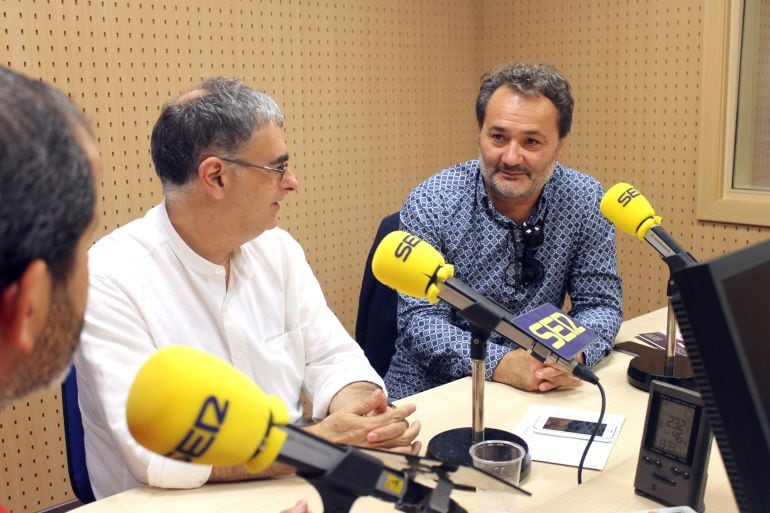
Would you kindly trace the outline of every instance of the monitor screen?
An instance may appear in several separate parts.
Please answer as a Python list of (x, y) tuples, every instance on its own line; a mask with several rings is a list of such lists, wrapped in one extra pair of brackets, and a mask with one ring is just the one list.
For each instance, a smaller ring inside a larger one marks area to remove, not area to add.
[(770, 411), (770, 388), (770, 314), (770, 254), (767, 261), (759, 264), (755, 267), (726, 278), (723, 283), (728, 306), (747, 362), (760, 395), (757, 399), (763, 403), (763, 409), (766, 414)]
[(693, 368), (697, 387), (702, 396), (707, 415), (720, 449), (736, 500), (742, 513), (770, 512), (770, 386), (770, 240), (722, 256), (706, 262), (689, 265), (673, 273), (679, 293), (674, 299), (674, 308)]

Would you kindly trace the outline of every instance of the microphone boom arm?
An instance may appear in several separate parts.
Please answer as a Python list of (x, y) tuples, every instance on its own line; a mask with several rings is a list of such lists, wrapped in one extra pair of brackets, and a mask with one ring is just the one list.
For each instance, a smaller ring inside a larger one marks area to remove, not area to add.
[[(281, 449), (279, 460), (298, 469), (297, 474), (315, 487), (321, 497), (325, 513), (348, 513), (356, 500), (363, 496), (371, 496), (395, 504), (396, 509), (410, 513), (468, 513), (450, 497), (452, 483), (446, 479), (435, 490), (417, 482), (404, 472), (390, 469), (378, 459), (350, 446), (338, 446), (290, 425), (279, 427), (287, 432), (288, 436)], [(442, 505), (439, 509), (434, 509), (437, 503)], [(292, 432), (302, 436), (292, 436)]]
[(686, 265), (697, 263), (697, 260), (687, 251), (660, 225), (655, 225), (648, 230), (643, 238), (658, 252), (669, 267), (672, 272)]
[(677, 285), (674, 277), (674, 273), (688, 265), (697, 263), (696, 259), (677, 242), (666, 230), (659, 225), (655, 225), (647, 231), (644, 238), (661, 256), (663, 261), (667, 264), (670, 273), (667, 285), (668, 306), (667, 304), (666, 355), (664, 361), (664, 375), (669, 376), (676, 376), (675, 366), (677, 322), (673, 307), (673, 301), (679, 294)]
[[(504, 307), (485, 297), (455, 278), (445, 280), (439, 292), (438, 297), (457, 309), (459, 314), (475, 326), (484, 326), (484, 322), (478, 319), (478, 312), (482, 311), (491, 312), (490, 319), (497, 319), (497, 324), (491, 327), (491, 331), (494, 331), (524, 350), (541, 362), (550, 362), (577, 377), (594, 384), (598, 383), (598, 377), (584, 365), (579, 362), (562, 358), (521, 330), (513, 324), (513, 315)], [(474, 318), (469, 318), (464, 312), (475, 312)]]

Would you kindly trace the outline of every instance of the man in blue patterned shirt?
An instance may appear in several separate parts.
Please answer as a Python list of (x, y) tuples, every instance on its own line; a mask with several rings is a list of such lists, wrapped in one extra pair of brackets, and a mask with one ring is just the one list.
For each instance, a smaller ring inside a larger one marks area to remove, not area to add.
[[(611, 351), (621, 320), (621, 280), (617, 271), (614, 227), (603, 218), (598, 207), (604, 190), (596, 179), (560, 164), (558, 160), (571, 126), (573, 102), (568, 82), (550, 65), (508, 65), (490, 72), (482, 80), (475, 108), (479, 125), (479, 159), (458, 164), (429, 178), (412, 191), (401, 210), (402, 228), (426, 240), (455, 265), (456, 277), (517, 315), (548, 303), (562, 307), (568, 293), (572, 304), (570, 315), (599, 334), (601, 338), (581, 352), (580, 359), (592, 367)], [(385, 378), (387, 388), (394, 399), (404, 397), (471, 374), (469, 325), (445, 302), (430, 304), (425, 300), (399, 295), (397, 349)], [(558, 368), (544, 365), (494, 332), (487, 342), (486, 378), (525, 390), (546, 392), (557, 388), (579, 386), (582, 382)]]

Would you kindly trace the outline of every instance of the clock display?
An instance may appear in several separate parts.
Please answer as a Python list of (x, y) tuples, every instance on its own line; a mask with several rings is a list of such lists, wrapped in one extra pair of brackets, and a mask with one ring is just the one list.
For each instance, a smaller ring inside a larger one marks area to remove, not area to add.
[(695, 410), (692, 406), (669, 400), (662, 400), (660, 405), (653, 443), (654, 448), (682, 459), (686, 461), (690, 442), (695, 414)]

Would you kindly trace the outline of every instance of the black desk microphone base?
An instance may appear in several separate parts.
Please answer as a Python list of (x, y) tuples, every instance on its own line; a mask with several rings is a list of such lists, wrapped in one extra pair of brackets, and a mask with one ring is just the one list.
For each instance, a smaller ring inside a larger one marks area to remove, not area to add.
[(644, 391), (649, 391), (651, 380), (657, 380), (692, 390), (696, 389), (693, 371), (690, 361), (686, 356), (674, 355), (673, 369), (666, 369), (666, 356), (665, 351), (649, 347), (635, 342), (630, 341), (616, 344), (615, 349), (624, 353), (637, 355), (629, 363), (627, 378), (630, 384)]
[[(435, 436), (429, 441), (427, 449), (427, 456), (436, 459), (450, 463), (463, 465), (472, 466), (472, 460), (468, 450), (473, 444), (472, 427), (451, 429)], [(520, 444), (525, 450), (525, 456), (522, 462), (520, 481), (523, 482), (529, 474), (531, 467), (531, 455), (527, 443), (520, 437), (510, 432), (493, 428), (484, 428), (484, 440), (504, 440)]]

